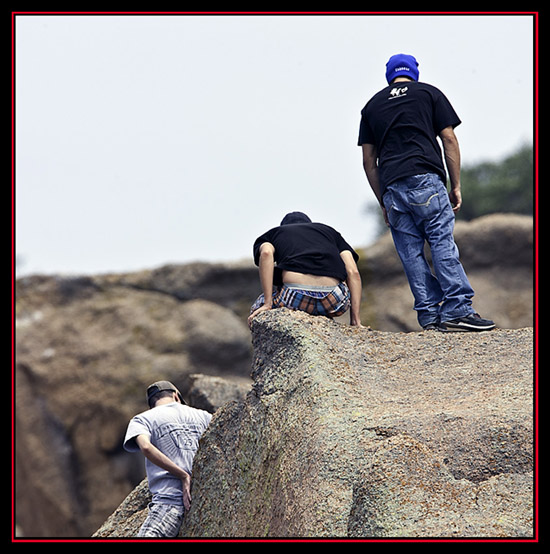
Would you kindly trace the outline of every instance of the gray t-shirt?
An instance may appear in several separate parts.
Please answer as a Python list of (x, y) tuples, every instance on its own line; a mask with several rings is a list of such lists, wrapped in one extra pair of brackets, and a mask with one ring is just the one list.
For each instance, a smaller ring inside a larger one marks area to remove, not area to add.
[[(138, 435), (144, 434), (149, 436), (151, 443), (176, 464), (191, 475), (193, 459), (198, 447), (199, 440), (209, 424), (212, 417), (208, 412), (174, 402), (153, 408), (133, 417), (128, 426), (124, 442), (124, 449), (130, 452), (140, 451), (135, 439)], [(183, 505), (182, 481), (167, 471), (155, 465), (146, 458), (145, 463), (148, 480), (153, 502)]]

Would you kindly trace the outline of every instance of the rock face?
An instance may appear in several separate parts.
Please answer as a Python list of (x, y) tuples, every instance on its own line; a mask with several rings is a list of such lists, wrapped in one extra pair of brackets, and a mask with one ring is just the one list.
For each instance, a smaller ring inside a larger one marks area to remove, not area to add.
[[(241, 263), (168, 265), (135, 273), (73, 277), (55, 276), (30, 276), (16, 282), (15, 450), (15, 517), (25, 536), (90, 536), (144, 477), (142, 457), (123, 452), (121, 444), (128, 419), (144, 408), (144, 388), (156, 379), (170, 379), (178, 385), (190, 403), (214, 412), (229, 400), (241, 397), (249, 390), (252, 361), (251, 334), (245, 322), (249, 307), (260, 291), (257, 268), (249, 261)], [(474, 305), (480, 313), (494, 319), (500, 328), (523, 328), (533, 324), (533, 223), (530, 217), (497, 214), (466, 223), (457, 223), (455, 236), (461, 252), (461, 258), (476, 291)], [(361, 252), (360, 269), (363, 280), (363, 323), (379, 331), (418, 331), (413, 300), (389, 235)], [(402, 336), (389, 333), (388, 340)]]
[[(425, 332), (400, 334), (353, 328), (322, 318), (282, 309), (261, 314), (253, 325), (254, 356), (252, 388), (243, 400), (230, 402), (217, 411), (200, 444), (193, 468), (192, 505), (181, 530), (181, 537), (531, 537), (533, 532), (532, 357), (532, 329), (500, 330), (480, 334)], [(94, 536), (119, 536), (137, 531), (145, 515), (146, 485), (144, 481)]]
[[(207, 300), (195, 299), (184, 301), (164, 293), (106, 282), (106, 278), (56, 278), (34, 277), (18, 282), (17, 361), (15, 374), (16, 410), (16, 518), (26, 536), (89, 536), (113, 509), (144, 476), (143, 460), (122, 451), (121, 442), (130, 417), (146, 408), (144, 391), (149, 383), (166, 378), (177, 384), (184, 395), (204, 404), (205, 390), (210, 391), (207, 409), (218, 407), (222, 397), (233, 398), (243, 386), (249, 387), (251, 352), (250, 332), (245, 322), (230, 310)], [(200, 378), (196, 373), (205, 373), (209, 376)]]

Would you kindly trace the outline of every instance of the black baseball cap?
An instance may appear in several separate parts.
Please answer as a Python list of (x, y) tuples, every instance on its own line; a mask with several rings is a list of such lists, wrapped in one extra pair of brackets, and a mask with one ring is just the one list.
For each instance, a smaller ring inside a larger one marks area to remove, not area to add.
[(297, 211), (291, 212), (285, 215), (283, 219), (280, 224), (281, 226), (290, 224), (303, 223), (310, 223), (313, 221), (305, 213)]

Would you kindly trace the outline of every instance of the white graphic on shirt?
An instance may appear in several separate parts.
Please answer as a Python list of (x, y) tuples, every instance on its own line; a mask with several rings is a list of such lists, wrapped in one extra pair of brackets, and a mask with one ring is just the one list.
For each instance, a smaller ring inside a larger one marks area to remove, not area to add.
[(390, 99), (399, 98), (404, 96), (407, 94), (408, 88), (407, 86), (403, 87), (394, 87), (390, 92), (390, 96), (387, 98)]
[(153, 441), (160, 450), (174, 460), (186, 455), (182, 451), (188, 450), (194, 453), (197, 449), (199, 440), (203, 431), (198, 426), (191, 423), (183, 424), (166, 423), (160, 426), (155, 434)]

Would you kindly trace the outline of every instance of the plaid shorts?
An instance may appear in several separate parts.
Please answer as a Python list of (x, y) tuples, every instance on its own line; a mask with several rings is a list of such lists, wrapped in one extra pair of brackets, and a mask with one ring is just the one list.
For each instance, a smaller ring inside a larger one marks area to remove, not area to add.
[(137, 537), (177, 537), (183, 520), (184, 510), (183, 505), (179, 505), (155, 503), (150, 503), (148, 507), (148, 514), (138, 533)]
[[(299, 285), (276, 287), (273, 290), (273, 308), (285, 307), (294, 310), (299, 310), (304, 311), (312, 315), (323, 315), (329, 317), (336, 317), (345, 313), (349, 307), (351, 298), (349, 288), (343, 282), (334, 287), (321, 287), (314, 289), (298, 288)], [(254, 303), (251, 308), (250, 313), (261, 307), (264, 303), (264, 296), (262, 293)]]

